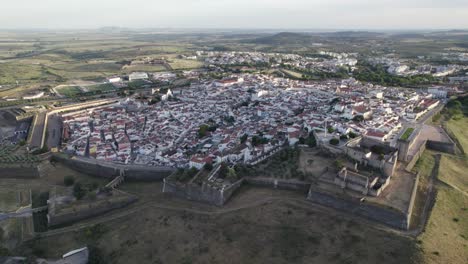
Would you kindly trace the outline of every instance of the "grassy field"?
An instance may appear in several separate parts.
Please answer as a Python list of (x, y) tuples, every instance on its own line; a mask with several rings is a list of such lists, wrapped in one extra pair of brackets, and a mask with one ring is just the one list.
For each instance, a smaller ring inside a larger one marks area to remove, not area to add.
[(302, 73), (300, 73), (295, 71), (283, 69), (284, 70), (280, 70), (283, 72), (287, 75), (289, 75), (289, 77), (298, 79), (302, 79)]
[(428, 224), (423, 234), (418, 238), (423, 255), (424, 263), (466, 263), (468, 256), (468, 208), (468, 197), (466, 191), (468, 186), (465, 172), (468, 170), (468, 163), (466, 159), (462, 159), (450, 156), (442, 156), (438, 178), (439, 180), (436, 185), (437, 191), (437, 196), (435, 205), (431, 213)]
[(167, 69), (164, 65), (160, 65), (158, 64), (154, 65), (144, 64), (140, 64), (142, 65), (138, 65), (124, 66), (126, 67), (122, 68), (122, 71), (126, 73), (137, 72), (155, 72), (166, 71)]
[[(86, 244), (98, 248), (102, 258), (111, 263), (131, 263), (136, 259), (141, 263), (420, 263), (413, 240), (373, 228), (364, 223), (352, 220), (344, 216), (331, 215), (321, 211), (306, 202), (297, 204), (291, 201), (278, 201), (256, 207), (239, 210), (227, 213), (211, 215), (155, 208), (151, 207), (134, 214), (107, 222), (96, 227), (75, 232), (36, 240), (26, 246), (25, 252), (40, 248), (46, 257), (58, 257), (60, 253)], [(295, 193), (283, 191), (265, 189), (243, 188), (240, 195), (227, 208), (271, 196), (288, 198), (299, 198)], [(203, 205), (186, 203), (194, 209)], [(155, 203), (166, 203), (171, 200), (163, 196), (164, 200)], [(185, 201), (174, 200), (173, 203), (185, 203)], [(208, 211), (218, 209), (210, 207)]]
[(463, 118), (459, 120), (450, 120), (447, 124), (448, 129), (453, 133), (462, 146), (465, 153), (468, 153), (468, 118)]
[(60, 95), (68, 97), (72, 97), (77, 95), (83, 92), (82, 91), (79, 86), (62, 86), (60, 87), (56, 87), (55, 89)]
[(12, 63), (0, 63), (0, 85), (11, 84), (16, 84), (16, 80), (20, 83), (28, 83), (32, 81), (37, 81), (44, 77), (41, 65), (22, 64)]
[(175, 59), (174, 59), (172, 59), (169, 61), (169, 65), (175, 70), (194, 69), (199, 68), (203, 66), (203, 62), (202, 61), (194, 60)]
[(97, 91), (108, 91), (117, 89), (115, 87), (115, 86), (110, 83), (104, 83), (106, 84), (102, 84), (87, 86), (86, 85), (85, 90), (90, 92)]

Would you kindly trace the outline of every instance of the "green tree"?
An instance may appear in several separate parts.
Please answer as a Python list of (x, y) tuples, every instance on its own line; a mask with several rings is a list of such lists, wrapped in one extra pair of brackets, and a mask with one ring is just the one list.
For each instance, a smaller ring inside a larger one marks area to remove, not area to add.
[(73, 195), (74, 195), (76, 199), (80, 200), (86, 195), (86, 191), (82, 186), (80, 182), (78, 182), (74, 185), (73, 190)]
[(198, 132), (198, 136), (201, 138), (205, 137), (207, 134), (209, 127), (208, 125), (204, 124), (200, 126)]
[(240, 139), (241, 144), (246, 142), (247, 138), (248, 140), (248, 136), (249, 135), (245, 134), (241, 136)]
[(73, 176), (67, 175), (69, 176), (65, 176), (64, 178), (64, 182), (65, 186), (71, 186), (73, 185), (75, 180)]
[(332, 145), (338, 145), (339, 144), (339, 140), (337, 138), (334, 138), (330, 139), (329, 143)]

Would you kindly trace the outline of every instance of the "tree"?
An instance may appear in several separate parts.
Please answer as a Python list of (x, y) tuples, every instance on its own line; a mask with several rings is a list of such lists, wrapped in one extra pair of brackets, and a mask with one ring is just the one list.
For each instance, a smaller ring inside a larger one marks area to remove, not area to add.
[(208, 171), (211, 171), (213, 169), (213, 165), (211, 163), (207, 163), (204, 165), (204, 169)]
[(224, 179), (227, 176), (228, 172), (228, 166), (224, 163), (223, 163), (219, 166), (221, 166), (219, 170), (219, 177)]
[(357, 115), (353, 117), (353, 121), (358, 122), (362, 122), (364, 119), (365, 118), (361, 115)]
[(199, 127), (198, 136), (201, 138), (205, 137), (207, 134), (209, 127), (208, 125), (204, 124)]
[(74, 195), (76, 199), (80, 200), (85, 196), (86, 192), (86, 190), (82, 187), (81, 183), (78, 182), (74, 185), (73, 190), (73, 195)]
[(227, 176), (226, 178), (232, 182), (235, 182), (237, 179), (237, 175), (236, 171), (232, 168), (228, 168), (227, 172)]
[(75, 180), (73, 176), (67, 175), (69, 176), (65, 176), (64, 178), (64, 182), (65, 186), (71, 186), (73, 185)]
[(338, 145), (339, 144), (339, 140), (337, 138), (334, 138), (330, 139), (329, 143), (332, 145)]
[(247, 138), (248, 140), (248, 136), (249, 135), (245, 134), (241, 136), (240, 139), (241, 144), (246, 142)]
[(358, 136), (353, 132), (349, 132), (348, 134), (349, 138), (355, 138)]
[(339, 169), (340, 169), (344, 166), (342, 161), (338, 159), (334, 161), (334, 166)]

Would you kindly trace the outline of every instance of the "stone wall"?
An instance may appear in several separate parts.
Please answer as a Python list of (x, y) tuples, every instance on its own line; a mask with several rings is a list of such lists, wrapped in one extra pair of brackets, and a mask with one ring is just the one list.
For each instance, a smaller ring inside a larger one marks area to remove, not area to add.
[(136, 201), (138, 199), (133, 196), (129, 196), (125, 199), (121, 199), (117, 201), (110, 201), (106, 203), (94, 204), (91, 206), (83, 206), (76, 210), (67, 210), (64, 212), (50, 213), (57, 210), (49, 210), (49, 214), (47, 215), (49, 228), (50, 227), (61, 225), (68, 224), (82, 220), (92, 217), (98, 216), (115, 209), (122, 208)]
[(0, 179), (3, 178), (15, 178), (22, 179), (20, 178), (26, 179), (39, 178), (39, 172), (37, 166), (32, 166), (34, 167), (4, 167), (0, 168)]
[(164, 178), (163, 193), (170, 193), (180, 198), (201, 202), (207, 203), (212, 205), (221, 206), (225, 204), (230, 198), (236, 190), (240, 188), (244, 180), (242, 179), (226, 187), (222, 188), (216, 188), (204, 182), (201, 186), (195, 183), (191, 183), (183, 184), (168, 180)]
[(400, 229), (407, 230), (409, 225), (407, 214), (390, 208), (385, 208), (356, 200), (352, 200), (351, 198), (342, 198), (326, 193), (313, 190), (310, 190), (307, 197), (307, 200), (345, 212), (350, 213), (383, 223), (389, 226)]
[(410, 158), (406, 167), (405, 168), (406, 171), (410, 172), (416, 163), (422, 155), (426, 148), (426, 144), (421, 144), (421, 145), (419, 149), (415, 154), (414, 156), (410, 157)]
[(107, 162), (100, 162), (95, 160), (79, 158), (81, 159), (73, 159), (59, 155), (53, 155), (51, 159), (62, 163), (77, 171), (93, 176), (111, 179), (122, 174), (125, 176), (125, 180), (150, 181), (160, 181), (171, 174), (174, 170), (173, 168), (163, 167), (154, 167), (148, 166), (148, 167), (133, 165), (128, 165), (114, 164)]
[(404, 140), (400, 138), (397, 141), (397, 147), (399, 151), (398, 154), (398, 160), (403, 161), (409, 161), (408, 153), (411, 148), (417, 141), (416, 139), (419, 137), (421, 131), (421, 127), (416, 127), (410, 136), (407, 140)]
[(427, 146), (427, 148), (434, 150), (451, 154), (456, 154), (456, 146), (454, 143), (450, 142), (441, 142), (437, 141), (427, 140), (426, 144)]
[(419, 172), (418, 172), (415, 179), (415, 184), (413, 185), (413, 189), (411, 195), (410, 202), (408, 206), (407, 214), (406, 214), (408, 229), (411, 222), (411, 218), (414, 206), (415, 200), (417, 195), (417, 191), (420, 177)]

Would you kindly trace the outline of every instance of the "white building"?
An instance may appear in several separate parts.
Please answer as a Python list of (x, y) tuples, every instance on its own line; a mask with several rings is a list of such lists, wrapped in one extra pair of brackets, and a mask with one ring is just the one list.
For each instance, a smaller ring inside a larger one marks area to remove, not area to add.
[(31, 94), (27, 95), (22, 98), (25, 100), (27, 100), (40, 98), (44, 96), (44, 92), (37, 92), (39, 93)]
[(138, 80), (147, 79), (149, 78), (147, 73), (143, 72), (134, 72), (129, 75), (129, 81)]
[(106, 80), (110, 83), (117, 83), (122, 81), (121, 77), (111, 77)]
[(439, 88), (433, 87), (435, 88), (428, 88), (428, 93), (430, 93), (433, 97), (434, 98), (447, 98), (447, 91)]

